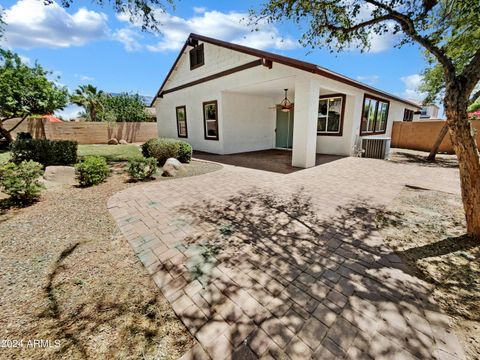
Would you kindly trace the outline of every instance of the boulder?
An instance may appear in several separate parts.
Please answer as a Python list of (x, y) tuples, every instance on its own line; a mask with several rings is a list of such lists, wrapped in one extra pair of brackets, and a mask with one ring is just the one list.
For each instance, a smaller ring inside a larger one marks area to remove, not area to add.
[(118, 140), (116, 138), (112, 138), (108, 140), (108, 144), (111, 145), (116, 145), (118, 144)]
[(72, 185), (76, 185), (77, 183), (75, 176), (75, 171), (74, 167), (68, 166), (47, 166), (44, 173), (43, 177), (46, 181), (58, 184)]
[(124, 145), (128, 144), (128, 142), (126, 140), (122, 139), (121, 140), (120, 139), (118, 143)]
[(178, 172), (184, 169), (184, 166), (177, 159), (173, 158), (169, 158), (165, 163), (163, 166), (163, 171), (162, 176), (167, 176), (172, 177), (176, 176)]

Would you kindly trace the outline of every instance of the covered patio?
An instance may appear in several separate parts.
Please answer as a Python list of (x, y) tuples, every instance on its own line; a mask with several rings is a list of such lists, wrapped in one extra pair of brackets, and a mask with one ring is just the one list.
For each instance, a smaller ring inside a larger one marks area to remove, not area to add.
[[(292, 166), (292, 151), (276, 149), (268, 149), (270, 150), (265, 150), (224, 155), (213, 154), (199, 151), (194, 151), (193, 156), (194, 158), (247, 168), (285, 174), (292, 173), (303, 169), (304, 168)], [(316, 154), (315, 166), (331, 162), (343, 158), (343, 156), (322, 154)]]
[[(340, 156), (321, 155), (317, 154), (332, 154), (351, 155), (352, 132), (348, 126), (342, 134), (343, 117), (347, 126), (351, 125), (352, 118), (360, 118), (361, 102), (356, 95), (332, 82), (324, 81), (320, 83), (317, 79), (306, 76), (290, 76), (274, 79), (259, 79), (255, 82), (250, 80), (248, 84), (236, 83), (222, 92), (222, 116), (225, 120), (222, 129), (224, 140), (223, 153), (232, 154), (242, 154), (239, 159), (238, 155), (214, 156), (216, 161), (258, 169), (284, 173), (289, 173), (302, 168), (307, 168), (337, 159)], [(334, 136), (323, 136), (318, 133), (319, 107), (319, 99), (330, 96), (341, 97), (342, 120), (338, 134), (325, 134)], [(269, 151), (263, 152), (264, 149), (287, 149), (291, 152)], [(289, 109), (281, 109), (284, 102), (291, 104)], [(206, 149), (207, 152), (216, 152)]]

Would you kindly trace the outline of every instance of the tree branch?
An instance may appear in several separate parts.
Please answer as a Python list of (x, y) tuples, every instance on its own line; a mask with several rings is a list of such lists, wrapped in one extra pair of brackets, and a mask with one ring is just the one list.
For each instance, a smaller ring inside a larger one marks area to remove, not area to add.
[(30, 114), (25, 114), (19, 122), (13, 127), (9, 130), (7, 130), (9, 133), (16, 129), (29, 115)]
[[(480, 80), (480, 49), (479, 47), (469, 63), (464, 69), (461, 75), (465, 80), (465, 85), (468, 95), (472, 92)], [(477, 98), (480, 96), (480, 91), (475, 94)]]
[(473, 94), (470, 98), (469, 101), (469, 105), (473, 104), (479, 97), (480, 99), (480, 90), (479, 90)]
[(427, 50), (431, 52), (443, 66), (448, 77), (455, 78), (455, 68), (453, 63), (443, 50), (431, 42), (431, 40), (419, 34), (414, 25), (413, 21), (407, 16), (398, 12), (389, 6), (376, 0), (364, 0), (368, 3), (386, 11), (392, 18), (395, 21), (401, 26), (404, 33), (408, 35)]
[(362, 28), (382, 22), (388, 20), (393, 20), (393, 17), (389, 15), (385, 15), (362, 22), (347, 28), (345, 27), (339, 27), (329, 23), (327, 18), (325, 14), (326, 25), (325, 23), (325, 25), (329, 30), (333, 31), (342, 32), (342, 33), (347, 34), (358, 30)]

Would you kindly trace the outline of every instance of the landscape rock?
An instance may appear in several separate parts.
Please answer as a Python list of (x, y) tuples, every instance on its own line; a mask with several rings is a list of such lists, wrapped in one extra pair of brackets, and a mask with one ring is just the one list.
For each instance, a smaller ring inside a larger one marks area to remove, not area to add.
[(112, 138), (108, 140), (108, 144), (111, 145), (116, 145), (118, 144), (118, 140), (116, 138)]
[(68, 166), (47, 166), (44, 173), (43, 178), (47, 181), (58, 184), (72, 185), (76, 185), (77, 183), (75, 176), (75, 171), (74, 167)]
[(169, 158), (165, 163), (163, 166), (163, 171), (162, 176), (166, 176), (173, 177), (177, 175), (178, 171), (184, 170), (184, 166), (177, 159), (173, 158)]
[(126, 140), (122, 139), (121, 140), (120, 139), (118, 143), (124, 145), (128, 144), (128, 142)]

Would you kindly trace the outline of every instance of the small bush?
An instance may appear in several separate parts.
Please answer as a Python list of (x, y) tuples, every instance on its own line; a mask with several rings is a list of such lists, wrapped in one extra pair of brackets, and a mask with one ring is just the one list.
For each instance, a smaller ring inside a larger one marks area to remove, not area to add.
[(127, 166), (127, 171), (132, 181), (142, 181), (146, 180), (151, 179), (157, 170), (157, 160), (151, 157), (150, 158), (134, 159), (130, 160)]
[(157, 159), (159, 165), (163, 166), (165, 162), (168, 158), (175, 158), (183, 163), (188, 163), (191, 161), (192, 153), (192, 148), (190, 144), (184, 141), (174, 139), (164, 138), (155, 138), (149, 140), (142, 145), (142, 153), (145, 158), (152, 157)]
[(26, 160), (32, 160), (40, 163), (45, 166), (54, 165), (69, 165), (77, 162), (77, 142), (73, 141), (64, 141), (36, 139), (21, 139), (21, 138), (12, 142), (10, 146), (12, 161), (16, 163), (19, 163)]
[(75, 165), (76, 174), (80, 185), (83, 186), (89, 186), (96, 185), (104, 181), (107, 177), (109, 173), (108, 165), (105, 158), (98, 156), (86, 156), (83, 161)]
[(191, 161), (192, 155), (192, 146), (188, 143), (184, 141), (179, 141), (179, 149), (177, 158), (180, 162), (184, 163), (188, 163)]
[(178, 140), (165, 138), (157, 138), (155, 139), (151, 139), (142, 145), (142, 154), (146, 157), (151, 157), (155, 158), (160, 166), (163, 166), (168, 158), (177, 158), (178, 156), (180, 146)]
[(28, 140), (33, 139), (32, 135), (28, 132), (21, 132), (17, 134), (16, 139), (19, 140)]
[(10, 162), (0, 167), (0, 185), (5, 193), (11, 196), (12, 200), (22, 203), (31, 203), (39, 197), (40, 193), (44, 186), (38, 179), (43, 173), (42, 164), (30, 160), (28, 161), (23, 161), (18, 164)]
[(143, 144), (140, 147), (142, 155), (146, 158), (151, 157), (151, 155), (149, 149), (149, 148), (155, 139), (150, 139)]

